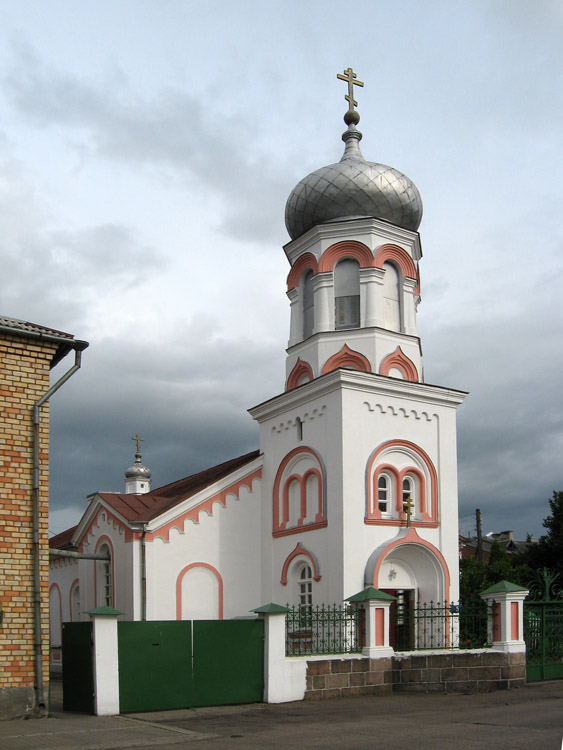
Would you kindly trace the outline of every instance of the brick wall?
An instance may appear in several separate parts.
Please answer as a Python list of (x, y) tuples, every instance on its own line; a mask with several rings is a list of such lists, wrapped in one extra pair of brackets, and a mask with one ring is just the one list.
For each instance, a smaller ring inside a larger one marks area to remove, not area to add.
[(525, 684), (525, 652), (511, 653), (489, 650), (476, 652), (451, 652), (399, 655), (379, 659), (359, 658), (315, 660), (307, 662), (307, 670), (305, 700), (311, 700), (338, 697), (395, 692), (461, 692), (465, 693), (484, 692), (521, 686)]
[[(3, 621), (0, 627), (0, 718), (26, 712), (34, 707), (34, 608), (32, 540), (32, 470), (33, 404), (48, 390), (50, 364), (57, 347), (50, 343), (37, 343), (32, 339), (17, 336), (0, 338), (0, 601), (3, 611)], [(40, 537), (41, 615), (44, 675), (48, 680), (48, 474), (49, 406), (47, 402), (41, 409), (40, 495), (39, 528)]]

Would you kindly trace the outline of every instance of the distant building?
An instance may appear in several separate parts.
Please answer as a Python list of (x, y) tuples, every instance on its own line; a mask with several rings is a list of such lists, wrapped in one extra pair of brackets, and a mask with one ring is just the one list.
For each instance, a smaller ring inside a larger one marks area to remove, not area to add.
[(98, 558), (52, 561), (52, 585), (59, 587), (52, 617), (83, 620), (85, 610), (108, 603), (124, 611), (129, 619), (169, 620), (246, 617), (253, 608), (270, 602), (308, 605), (343, 601), (369, 585), (393, 594), (401, 601), (449, 602), (458, 598), (458, 527), (456, 410), (467, 394), (425, 382), (417, 320), (420, 291), (419, 262), (422, 256), (419, 229), (423, 206), (415, 183), (393, 168), (366, 161), (360, 150), (359, 116), (352, 105), (345, 118), (343, 159), (309, 174), (292, 190), (286, 205), (286, 224), (291, 240), (283, 247), (291, 267), (286, 281), (291, 314), (285, 392), (249, 410), (260, 429), (260, 449), (158, 489), (150, 489), (150, 476), (139, 460), (127, 473), (125, 493), (95, 492), (78, 526), (61, 541)]
[(78, 355), (87, 344), (75, 340), (72, 335), (10, 318), (0, 317), (0, 480), (2, 487), (0, 501), (0, 719), (14, 717), (44, 709), (48, 677), (49, 632), (48, 627), (48, 512), (49, 396), (57, 387), (50, 388), (49, 375), (51, 368), (74, 349)]
[[(487, 562), (489, 558), (492, 545), (496, 541), (511, 556), (525, 551), (528, 544), (537, 543), (537, 539), (531, 537), (526, 540), (515, 540), (513, 530), (498, 532), (491, 532), (485, 535), (482, 540), (482, 558), (483, 562)], [(477, 537), (467, 537), (460, 534), (459, 538), (460, 558), (464, 559), (477, 557), (478, 540)]]

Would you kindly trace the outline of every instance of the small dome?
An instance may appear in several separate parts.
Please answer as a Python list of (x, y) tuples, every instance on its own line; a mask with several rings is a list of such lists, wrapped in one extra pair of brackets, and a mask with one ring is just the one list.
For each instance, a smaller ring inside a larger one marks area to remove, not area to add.
[(348, 128), (342, 137), (346, 145), (341, 161), (314, 171), (299, 182), (290, 195), (286, 203), (285, 222), (291, 239), (296, 239), (316, 225), (341, 219), (356, 217), (375, 217), (412, 231), (418, 230), (422, 217), (422, 201), (417, 188), (409, 178), (395, 169), (382, 164), (365, 161), (359, 147), (362, 134), (354, 127), (360, 117), (354, 111), (355, 119), (347, 118)]
[(125, 479), (138, 478), (142, 478), (149, 479), (151, 476), (151, 472), (149, 468), (143, 465), (140, 461), (136, 461), (134, 465), (130, 466), (125, 473)]

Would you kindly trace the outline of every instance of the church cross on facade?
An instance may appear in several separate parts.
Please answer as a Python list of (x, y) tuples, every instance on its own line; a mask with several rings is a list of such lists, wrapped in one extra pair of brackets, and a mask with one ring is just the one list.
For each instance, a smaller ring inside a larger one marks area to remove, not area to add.
[(356, 85), (360, 87), (364, 86), (363, 82), (357, 80), (357, 74), (353, 72), (352, 68), (348, 67), (344, 72), (344, 74), (337, 74), (337, 78), (348, 83), (348, 94), (344, 98), (349, 102), (349, 111), (354, 111), (354, 107), (358, 105), (357, 101), (354, 98), (354, 93), (353, 86)]

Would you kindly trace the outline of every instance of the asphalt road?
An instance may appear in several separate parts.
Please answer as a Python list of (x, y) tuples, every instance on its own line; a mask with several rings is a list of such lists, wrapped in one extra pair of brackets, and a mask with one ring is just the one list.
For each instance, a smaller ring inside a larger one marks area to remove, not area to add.
[(144, 748), (180, 750), (193, 749), (194, 743), (202, 750), (290, 748), (294, 750), (323, 750), (327, 748), (347, 748), (351, 750), (393, 749), (426, 750), (471, 750), (475, 749), (500, 750), (563, 750), (563, 681), (534, 683), (515, 690), (476, 695), (401, 694), (272, 705), (261, 704), (190, 709), (112, 717), (100, 717), (62, 712), (62, 693), (59, 682), (52, 687), (51, 719), (0, 721), (0, 750), (140, 750)]
[(536, 683), (522, 688), (489, 694), (471, 695), (402, 694), (380, 697), (343, 698), (317, 702), (196, 709), (182, 715), (151, 714), (149, 721), (218, 737), (199, 740), (207, 750), (219, 748), (285, 748), (314, 750), (328, 748), (348, 748), (355, 750), (410, 748), (421, 750), (440, 748), (467, 750), (478, 748), (516, 750), (520, 748), (548, 750), (563, 748), (563, 681)]

